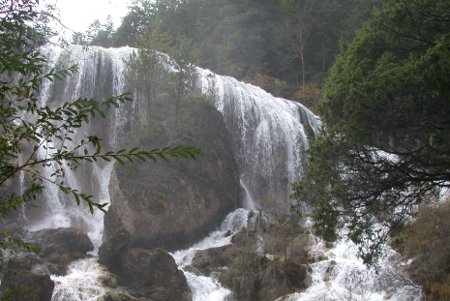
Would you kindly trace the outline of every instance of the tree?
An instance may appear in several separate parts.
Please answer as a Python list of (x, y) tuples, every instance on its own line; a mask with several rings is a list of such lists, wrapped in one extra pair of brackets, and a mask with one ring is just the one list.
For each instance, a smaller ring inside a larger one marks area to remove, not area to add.
[[(82, 162), (93, 163), (99, 160), (109, 161), (114, 160), (121, 164), (129, 161), (166, 159), (171, 156), (175, 157), (194, 158), (201, 154), (201, 149), (178, 146), (145, 150), (137, 148), (103, 152), (100, 139), (95, 136), (86, 136), (78, 143), (71, 143), (75, 130), (90, 122), (92, 118), (105, 115), (105, 109), (117, 106), (132, 99), (128, 93), (112, 97), (102, 101), (85, 98), (79, 98), (56, 107), (41, 106), (38, 97), (40, 87), (45, 80), (58, 80), (77, 71), (77, 66), (72, 66), (66, 69), (45, 71), (46, 59), (42, 56), (37, 47), (45, 37), (45, 33), (29, 26), (38, 16), (36, 9), (39, 1), (20, 0), (3, 0), (0, 9), (0, 152), (0, 215), (3, 219), (25, 203), (32, 202), (43, 189), (45, 181), (55, 185), (63, 192), (72, 196), (77, 205), (84, 202), (92, 213), (95, 208), (104, 211), (105, 204), (97, 203), (92, 197), (65, 184), (65, 169), (76, 169)], [(6, 234), (0, 242), (0, 247), (4, 249), (16, 245), (31, 250), (35, 250), (29, 245)], [(26, 174), (31, 182), (23, 191), (18, 192), (13, 189), (14, 182), (21, 173)], [(42, 170), (52, 165), (54, 172), (49, 178)], [(46, 155), (42, 155), (42, 150), (46, 150)]]
[(344, 47), (331, 71), (324, 93), (324, 100), (321, 109), (324, 125), (323, 135), (312, 144), (310, 151), (310, 163), (306, 174), (302, 180), (294, 184), (294, 197), (300, 202), (306, 202), (312, 206), (318, 232), (328, 238), (334, 238), (336, 224), (347, 224), (349, 232), (347, 236), (360, 245), (361, 254), (367, 263), (373, 260), (394, 230), (416, 212), (417, 205), (437, 198), (440, 189), (450, 187), (450, 142), (448, 134), (450, 129), (450, 89), (450, 79), (448, 71), (450, 66), (450, 3), (445, 0), (409, 1), (388, 1), (383, 10), (373, 15), (358, 32), (354, 40)]
[(328, 0), (305, 0), (299, 1), (285, 0), (281, 1), (263, 0), (258, 1), (250, 0), (198, 0), (182, 1), (160, 0), (155, 1), (141, 0), (135, 2), (130, 12), (124, 19), (113, 38), (118, 46), (122, 45), (139, 46), (140, 38), (145, 37), (149, 29), (157, 28), (159, 32), (172, 39), (182, 35), (191, 40), (198, 53), (195, 64), (249, 82), (260, 74), (267, 76), (281, 83), (286, 82), (281, 92), (279, 87), (266, 86), (270, 92), (278, 96), (288, 97), (296, 91), (305, 91), (299, 86), (315, 82), (322, 83), (339, 50), (339, 43), (341, 39), (348, 41), (374, 8), (380, 6), (386, 0), (344, 0), (340, 1)]
[(143, 99), (137, 103), (145, 107), (138, 109), (140, 115), (138, 119), (142, 128), (146, 128), (148, 126), (152, 111), (152, 105), (163, 85), (163, 82), (167, 76), (167, 72), (163, 64), (163, 55), (156, 52), (157, 51), (146, 49), (140, 49), (132, 55), (131, 55), (127, 63), (127, 70), (126, 75), (128, 80), (135, 89), (134, 93), (138, 99)]
[(314, 2), (310, 1), (298, 1), (286, 0), (282, 2), (286, 5), (286, 10), (292, 13), (290, 22), (285, 23), (286, 30), (291, 41), (295, 54), (300, 61), (301, 77), (302, 78), (301, 85), (306, 86), (305, 61), (305, 50), (310, 36), (313, 30), (316, 21), (313, 16), (312, 13)]
[(90, 24), (88, 28), (84, 33), (78, 32), (74, 32), (72, 36), (72, 43), (82, 45), (90, 45), (106, 47), (112, 47), (114, 44), (114, 39), (115, 33), (112, 20), (110, 15), (108, 15), (107, 20), (103, 23), (97, 19)]
[[(198, 50), (192, 39), (180, 34), (173, 36), (166, 32), (162, 31), (161, 27), (163, 22), (161, 15), (168, 8), (163, 5), (166, 1), (161, 1), (154, 4), (160, 6), (159, 10), (155, 13), (150, 27), (146, 29), (145, 33), (139, 40), (140, 51), (137, 59), (133, 60), (135, 64), (142, 66), (146, 68), (148, 63), (154, 68), (158, 69), (156, 74), (159, 78), (153, 78), (154, 85), (160, 85), (163, 79), (165, 83), (162, 87), (173, 100), (175, 105), (173, 140), (176, 140), (179, 135), (178, 116), (181, 101), (187, 94), (192, 87), (194, 78), (194, 63), (198, 57)], [(167, 2), (168, 7), (175, 5), (175, 2)], [(160, 51), (167, 54), (168, 57), (162, 54), (159, 54), (155, 51)], [(162, 67), (165, 63), (167, 67)], [(154, 98), (157, 93), (153, 93)], [(148, 73), (149, 71), (143, 72)]]
[(106, 47), (110, 47), (113, 45), (113, 41), (114, 29), (112, 19), (109, 14), (105, 22), (106, 23), (102, 23), (98, 20), (96, 20), (89, 26), (88, 31), (89, 35), (91, 38), (90, 45), (96, 45)]

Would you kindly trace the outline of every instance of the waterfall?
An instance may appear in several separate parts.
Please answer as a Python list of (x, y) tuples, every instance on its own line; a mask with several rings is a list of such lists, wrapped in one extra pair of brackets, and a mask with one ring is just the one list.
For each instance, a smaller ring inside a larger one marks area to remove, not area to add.
[[(324, 252), (325, 255), (328, 259), (317, 262), (312, 265), (312, 285), (303, 293), (297, 293), (283, 299), (285, 301), (320, 301), (324, 300), (331, 301), (349, 300), (362, 301), (380, 301), (384, 300), (397, 301), (418, 301), (422, 299), (421, 288), (416, 286), (403, 276), (392, 264), (388, 257), (384, 258), (377, 270), (375, 268), (369, 269), (357, 255), (357, 247), (353, 244), (343, 240), (336, 242), (333, 248)], [(386, 252), (392, 254), (392, 250), (386, 250)]]
[(217, 75), (207, 70), (197, 68), (199, 89), (213, 100), (217, 109), (223, 114), (225, 123), (232, 135), (234, 151), (241, 173), (241, 182), (251, 193), (257, 205), (285, 213), (289, 206), (290, 184), (300, 178), (307, 163), (306, 151), (308, 147), (308, 139), (318, 134), (320, 126), (320, 121), (314, 114), (298, 103), (275, 97), (258, 87), (241, 82), (231, 77)]
[[(103, 225), (103, 213), (97, 210), (91, 215), (85, 205), (78, 206), (58, 189), (55, 185), (47, 183), (40, 200), (46, 203), (41, 208), (37, 218), (26, 220), (26, 230), (35, 231), (48, 228), (75, 227), (86, 231), (94, 245), (93, 258), (79, 260), (74, 262), (70, 265), (66, 276), (51, 276), (55, 283), (52, 301), (64, 300), (97, 300), (106, 291), (99, 282), (98, 278), (103, 272), (104, 268), (98, 264), (95, 257), (102, 241)], [(81, 97), (102, 99), (125, 92), (124, 76), (125, 60), (130, 55), (130, 49), (125, 48), (117, 49), (102, 49), (94, 47), (86, 51), (80, 46), (72, 46), (67, 49), (57, 47), (47, 46), (42, 49), (42, 53), (48, 60), (47, 68), (66, 68), (73, 64), (77, 64), (79, 69), (77, 73), (62, 80), (54, 82), (46, 81), (41, 88), (39, 105), (52, 107)], [(66, 179), (69, 186), (80, 191), (89, 193), (94, 195), (99, 203), (110, 203), (108, 187), (113, 166), (113, 162), (98, 162), (87, 166), (81, 166), (75, 170), (65, 167)], [(74, 135), (73, 143), (78, 143), (82, 137), (90, 135), (97, 135), (101, 137), (105, 149), (118, 148), (128, 116), (124, 116), (125, 109), (109, 112), (108, 119), (95, 121), (77, 130)], [(52, 150), (53, 145), (47, 145), (46, 149), (40, 148), (39, 157), (47, 157)], [(54, 170), (51, 165), (43, 170), (44, 177), (52, 179)], [(97, 132), (104, 127), (107, 131)]]
[[(90, 51), (86, 51), (80, 46), (72, 46), (66, 50), (58, 47), (47, 46), (42, 49), (42, 53), (48, 59), (47, 68), (65, 68), (76, 63), (80, 71), (57, 82), (45, 81), (40, 91), (39, 105), (52, 107), (81, 97), (103, 99), (112, 95), (124, 93), (124, 84), (123, 71), (125, 67), (124, 59), (128, 57), (130, 50), (125, 48), (105, 50), (93, 47)], [(77, 206), (53, 184), (47, 183), (41, 199), (45, 202), (43, 217), (28, 224), (26, 228), (31, 231), (35, 231), (46, 228), (68, 227), (72, 226), (85, 229), (97, 249), (101, 241), (103, 218), (102, 213), (96, 211), (92, 217), (84, 206)], [(100, 203), (109, 201), (108, 185), (113, 163), (98, 162), (87, 166), (81, 166), (77, 169), (72, 170), (66, 166), (65, 170), (67, 183), (71, 187), (80, 191), (93, 194)], [(124, 122), (119, 112), (110, 112), (109, 120), (96, 120), (75, 131), (73, 142), (65, 142), (74, 146), (84, 137), (95, 134), (100, 136), (106, 148), (117, 147), (117, 140), (123, 130)], [(39, 150), (39, 156), (43, 158), (48, 156), (56, 145), (47, 145)], [(51, 166), (42, 170), (47, 179), (55, 179), (52, 175), (54, 170)], [(98, 133), (98, 128), (108, 126), (109, 133), (105, 131)]]
[[(259, 208), (285, 213), (289, 207), (290, 183), (300, 178), (306, 165), (306, 153), (309, 139), (319, 133), (320, 121), (315, 115), (298, 103), (275, 97), (255, 86), (241, 82), (227, 76), (221, 76), (197, 67), (196, 89), (209, 96), (217, 109), (222, 113), (226, 126), (232, 137), (232, 145), (239, 168), (241, 185), (245, 193), (244, 205), (246, 209), (239, 209), (229, 214), (220, 227), (201, 241), (189, 248), (172, 253), (179, 268), (183, 270), (193, 293), (194, 301), (224, 301), (232, 293), (220, 285), (216, 279), (196, 275), (184, 269), (189, 265), (196, 251), (230, 244), (231, 238), (230, 233), (235, 233), (247, 224), (248, 210)], [(66, 100), (73, 100), (80, 96), (100, 99), (119, 94), (130, 88), (124, 79), (125, 61), (134, 50), (130, 48), (108, 49), (92, 47), (86, 50), (79, 46), (71, 46), (66, 49), (46, 45), (42, 50), (49, 63), (48, 67), (78, 65), (79, 73), (54, 83), (46, 82), (41, 89), (40, 104), (52, 106)], [(103, 267), (97, 263), (95, 256), (102, 239), (103, 215), (100, 211), (91, 216), (86, 208), (75, 205), (50, 184), (44, 191), (43, 201), (48, 202), (41, 213), (42, 218), (29, 221), (26, 227), (32, 231), (47, 228), (76, 226), (86, 230), (95, 246), (92, 258), (78, 260), (70, 265), (67, 276), (51, 276), (56, 284), (52, 300), (98, 300), (108, 290), (100, 284), (99, 277), (105, 272)], [(342, 283), (356, 283), (352, 277), (362, 275), (361, 283), (373, 276), (379, 284), (386, 277), (364, 272), (364, 267), (357, 261), (353, 246), (341, 240), (332, 250), (323, 250), (329, 259), (315, 263), (312, 267), (313, 286), (303, 294), (289, 296), (290, 300), (338, 300), (330, 295), (334, 290), (343, 295), (351, 288), (358, 290), (362, 288), (378, 296), (391, 294), (387, 300), (401, 300), (395, 296), (406, 290), (413, 295), (419, 292), (397, 281), (393, 288), (386, 285), (376, 285), (356, 287), (350, 285), (342, 289)], [(107, 118), (99, 123), (92, 123), (80, 130), (79, 135), (95, 134), (100, 136), (106, 149), (120, 149), (120, 144), (129, 122), (134, 118), (133, 104), (128, 104), (115, 111), (110, 111)], [(99, 202), (109, 202), (108, 188), (113, 163), (100, 163), (83, 167), (74, 171), (68, 170), (69, 184), (84, 192), (94, 194)], [(365, 300), (366, 295), (354, 294), (355, 300)], [(50, 177), (50, 168), (44, 171)], [(378, 297), (367, 300), (382, 300)], [(403, 300), (418, 300), (412, 298)]]

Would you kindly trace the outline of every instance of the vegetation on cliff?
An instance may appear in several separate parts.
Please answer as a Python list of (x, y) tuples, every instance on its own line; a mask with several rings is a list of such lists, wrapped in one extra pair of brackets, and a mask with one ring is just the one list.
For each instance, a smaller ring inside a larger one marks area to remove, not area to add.
[(421, 285), (428, 300), (441, 301), (448, 300), (450, 296), (450, 200), (437, 204), (430, 204), (422, 206), (416, 218), (413, 222), (409, 223), (396, 234), (394, 242), (394, 246), (403, 254), (413, 260), (407, 267), (407, 270), (412, 279)]
[(198, 251), (192, 261), (191, 271), (197, 274), (210, 275), (217, 275), (218, 280), (225, 286), (232, 289), (234, 298), (239, 301), (270, 301), (292, 293), (302, 291), (310, 285), (309, 264), (315, 259), (308, 257), (309, 235), (299, 225), (299, 220), (297, 215), (275, 219), (261, 211), (250, 213), (248, 227), (235, 234), (231, 239), (232, 244), (221, 247)]

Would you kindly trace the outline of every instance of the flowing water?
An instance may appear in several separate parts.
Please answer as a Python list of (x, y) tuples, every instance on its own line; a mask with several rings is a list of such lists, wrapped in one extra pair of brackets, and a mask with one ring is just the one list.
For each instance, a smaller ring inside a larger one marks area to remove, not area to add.
[(225, 123), (231, 134), (233, 141), (234, 152), (241, 174), (241, 184), (251, 193), (254, 200), (258, 200), (258, 205), (284, 212), (289, 208), (290, 183), (300, 178), (307, 163), (306, 158), (306, 151), (308, 147), (308, 139), (316, 135), (320, 127), (320, 121), (314, 114), (298, 103), (275, 97), (258, 87), (237, 80), (231, 77), (217, 75), (207, 70), (197, 68), (199, 89), (205, 94), (212, 98), (216, 107), (223, 115)]
[[(97, 300), (106, 291), (99, 282), (99, 277), (104, 271), (102, 266), (97, 263), (96, 256), (102, 240), (103, 226), (103, 213), (97, 209), (91, 216), (86, 206), (77, 206), (53, 184), (47, 184), (43, 196), (47, 203), (43, 217), (29, 223), (26, 227), (30, 232), (48, 228), (71, 227), (81, 228), (86, 231), (94, 245), (94, 250), (91, 258), (75, 261), (69, 267), (67, 276), (51, 276), (55, 283), (52, 301), (58, 301), (68, 300), (75, 301)], [(61, 104), (61, 101), (73, 100), (79, 97), (106, 98), (102, 95), (118, 95), (124, 93), (124, 78), (125, 60), (131, 52), (129, 48), (102, 50), (96, 48), (86, 51), (81, 47), (75, 46), (64, 50), (58, 47), (47, 47), (42, 50), (48, 61), (48, 68), (59, 67), (67, 67), (73, 64), (77, 64), (79, 68), (78, 72), (60, 82), (45, 82), (40, 92), (40, 106)], [(67, 182), (70, 187), (95, 195), (97, 201), (101, 203), (110, 203), (108, 187), (113, 166), (113, 162), (100, 162), (89, 166), (82, 166), (76, 170), (65, 169)], [(101, 133), (104, 144), (109, 148), (117, 148), (126, 120), (121, 111), (110, 112), (108, 133)], [(97, 125), (93, 124), (77, 130), (74, 136), (74, 143), (78, 142), (83, 137), (95, 133)], [(53, 167), (51, 166), (42, 171), (48, 179), (52, 179)], [(47, 150), (41, 149), (40, 157), (45, 157), (51, 149), (49, 144)]]
[(195, 275), (195, 274), (184, 269), (191, 264), (197, 251), (220, 247), (231, 243), (231, 237), (240, 230), (247, 225), (249, 211), (242, 208), (234, 211), (227, 216), (220, 227), (205, 238), (188, 249), (175, 252), (172, 254), (177, 264), (184, 272), (193, 294), (193, 301), (221, 301), (231, 295), (231, 291), (221, 286), (217, 279), (209, 277)]
[[(332, 247), (327, 249), (324, 242), (320, 239), (311, 235), (311, 239), (315, 240), (314, 246), (310, 251), (313, 256), (321, 255), (324, 259), (312, 264), (311, 268), (312, 284), (305, 292), (293, 294), (277, 300), (278, 301), (379, 301), (387, 300), (392, 301), (417, 301), (422, 300), (422, 289), (410, 281), (404, 274), (400, 272), (402, 262), (400, 262), (397, 254), (389, 247), (385, 247), (384, 254), (378, 265), (369, 269), (358, 256), (358, 249), (355, 244), (344, 239), (340, 239), (334, 243)], [(307, 221), (306, 227), (310, 228), (312, 223)], [(343, 236), (344, 232), (339, 233)]]
[[(227, 127), (231, 134), (234, 152), (241, 174), (241, 185), (245, 193), (244, 206), (252, 210), (262, 207), (285, 212), (289, 206), (290, 183), (300, 177), (306, 165), (306, 151), (308, 147), (308, 139), (318, 133), (320, 125), (318, 118), (298, 103), (274, 97), (257, 87), (240, 82), (230, 77), (216, 75), (207, 70), (197, 68), (196, 88), (211, 98), (218, 110), (222, 113)], [(316, 241), (316, 251), (324, 252), (328, 259), (312, 265), (312, 287), (302, 294), (289, 296), (287, 300), (420, 300), (420, 290), (406, 283), (390, 278), (390, 267), (380, 274), (370, 272), (357, 260), (353, 246), (345, 242), (340, 242), (331, 250), (322, 250), (320, 241)], [(125, 61), (134, 50), (130, 48), (108, 49), (93, 47), (86, 50), (78, 46), (71, 46), (67, 49), (50, 46), (42, 49), (49, 61), (49, 67), (78, 64), (80, 72), (60, 82), (45, 83), (41, 91), (41, 105), (60, 104), (61, 100), (74, 99), (79, 96), (102, 99), (111, 95), (121, 94), (129, 88), (124, 77)], [(90, 258), (76, 261), (70, 265), (68, 276), (51, 276), (56, 284), (52, 301), (73, 300), (98, 300), (108, 290), (99, 283), (105, 268), (97, 263), (96, 256), (103, 232), (103, 213), (97, 212), (90, 217), (86, 208), (75, 206), (51, 184), (45, 191), (45, 199), (53, 202), (46, 207), (45, 218), (28, 224), (27, 228), (32, 231), (47, 228), (75, 226), (86, 230), (96, 247)], [(238, 209), (227, 216), (221, 227), (190, 248), (172, 254), (180, 268), (184, 270), (195, 301), (223, 301), (230, 297), (231, 292), (221, 286), (215, 278), (198, 276), (186, 270), (197, 251), (229, 244), (231, 240), (230, 234), (247, 225), (248, 209)], [(100, 202), (109, 202), (108, 185), (113, 165), (109, 164), (99, 164), (68, 172), (69, 184), (73, 187), (94, 194)], [(85, 135), (100, 129), (108, 129), (100, 134), (106, 149), (119, 147), (125, 127), (135, 112), (132, 104), (123, 106), (120, 110), (108, 112), (108, 119), (102, 123), (81, 129), (80, 135)], [(416, 297), (401, 299), (401, 294), (410, 294)], [(348, 299), (340, 299), (332, 296), (342, 296)], [(50, 176), (52, 169), (44, 171)]]

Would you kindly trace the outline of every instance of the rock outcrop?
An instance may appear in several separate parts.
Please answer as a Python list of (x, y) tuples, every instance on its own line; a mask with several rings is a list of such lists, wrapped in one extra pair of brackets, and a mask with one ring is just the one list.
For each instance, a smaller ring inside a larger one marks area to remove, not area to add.
[(220, 223), (227, 214), (239, 206), (240, 194), (239, 172), (232, 152), (231, 141), (220, 113), (202, 97), (197, 95), (188, 95), (182, 100), (178, 114), (178, 122), (174, 121), (174, 105), (171, 99), (160, 99), (154, 103), (150, 109), (152, 118), (146, 121), (147, 126), (134, 125), (126, 138), (126, 144), (138, 145), (147, 150), (156, 145), (191, 145), (201, 148), (205, 155), (195, 160), (172, 158), (166, 162), (153, 164), (149, 162), (145, 164), (140, 163), (120, 165), (116, 164), (111, 177), (110, 186), (111, 206), (105, 217), (104, 242), (122, 230), (128, 231), (131, 246), (147, 249), (158, 247), (173, 250), (184, 248), (206, 235)]
[(54, 287), (54, 283), (48, 274), (40, 274), (32, 272), (31, 268), (35, 259), (33, 256), (29, 257), (14, 258), (9, 261), (3, 275), (0, 288), (1, 296), (2, 300), (17, 301), (27, 300), (28, 301), (50, 301), (51, 299)]
[(222, 284), (230, 288), (234, 293), (237, 300), (271, 301), (288, 294), (304, 290), (308, 286), (310, 281), (307, 266), (279, 259), (272, 260), (248, 248), (242, 248), (235, 245), (231, 245), (223, 247), (198, 252), (194, 258), (192, 264), (194, 268), (206, 275), (210, 275), (214, 272), (220, 274), (219, 279)]
[(216, 275), (221, 283), (232, 290), (236, 300), (270, 301), (291, 293), (302, 291), (307, 288), (311, 281), (308, 264), (310, 260), (307, 255), (307, 236), (302, 231), (297, 220), (291, 217), (284, 220), (275, 220), (263, 211), (249, 216), (249, 228), (244, 228), (231, 238), (232, 244), (217, 248), (198, 251), (192, 261), (192, 265), (186, 268), (196, 274), (211, 275)]

